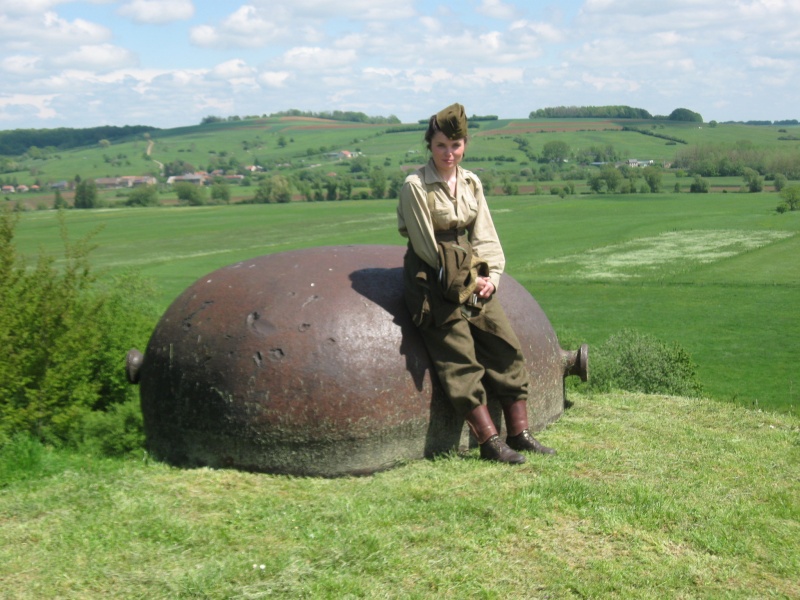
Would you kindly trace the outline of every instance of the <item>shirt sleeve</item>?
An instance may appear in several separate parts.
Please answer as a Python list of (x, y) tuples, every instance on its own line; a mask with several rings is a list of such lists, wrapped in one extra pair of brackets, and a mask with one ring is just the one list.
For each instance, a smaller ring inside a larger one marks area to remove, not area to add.
[(480, 258), (486, 261), (489, 267), (489, 278), (498, 290), (501, 276), (505, 267), (505, 258), (483, 191), (482, 185), (476, 176), (471, 175), (471, 179), (475, 182), (475, 189), (474, 193), (478, 208), (476, 217), (470, 228), (470, 240), (475, 254)]
[(398, 208), (398, 228), (403, 235), (407, 236), (415, 253), (425, 262), (432, 267), (438, 268), (438, 253), (430, 211), (427, 202), (427, 193), (417, 177), (411, 175), (406, 180), (400, 192)]

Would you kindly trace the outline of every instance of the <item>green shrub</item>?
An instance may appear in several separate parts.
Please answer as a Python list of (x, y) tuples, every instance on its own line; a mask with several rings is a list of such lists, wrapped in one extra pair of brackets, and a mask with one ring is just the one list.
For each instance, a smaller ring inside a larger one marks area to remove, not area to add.
[(602, 392), (617, 390), (655, 394), (662, 394), (695, 397), (701, 395), (702, 387), (697, 378), (696, 367), (688, 353), (677, 344), (667, 344), (650, 335), (627, 329), (611, 336), (607, 341), (590, 352), (591, 379), (589, 385), (591, 389)]
[(85, 439), (83, 430), (89, 414), (131, 401), (137, 393), (126, 381), (124, 369), (125, 355), (130, 347), (144, 345), (158, 317), (152, 301), (152, 289), (133, 272), (99, 285), (91, 271), (88, 259), (91, 235), (74, 243), (68, 240), (62, 212), (59, 216), (65, 248), (64, 267), (56, 270), (54, 259), (41, 255), (31, 269), (17, 256), (13, 241), (16, 216), (5, 210), (0, 219), (0, 336), (0, 445), (19, 433), (27, 433), (44, 442), (58, 445), (73, 444)]

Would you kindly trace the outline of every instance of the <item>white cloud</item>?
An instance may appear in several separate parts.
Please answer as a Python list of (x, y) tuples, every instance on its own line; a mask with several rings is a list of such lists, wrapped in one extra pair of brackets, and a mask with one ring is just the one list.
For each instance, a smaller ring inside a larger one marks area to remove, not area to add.
[(515, 6), (505, 3), (500, 0), (482, 0), (480, 4), (476, 9), (478, 13), (491, 18), (508, 20), (513, 18), (519, 13)]
[(0, 68), (5, 72), (20, 75), (30, 75), (38, 70), (38, 65), (41, 61), (40, 57), (27, 55), (14, 55), (4, 58), (0, 64)]
[(16, 48), (33, 48), (39, 50), (44, 50), (55, 45), (67, 45), (105, 42), (111, 39), (111, 31), (105, 27), (80, 18), (70, 21), (61, 18), (54, 12), (48, 11), (42, 14), (37, 14), (17, 19), (12, 19), (5, 15), (0, 16), (0, 45), (7, 47), (12, 46)]
[(131, 0), (122, 5), (119, 9), (119, 14), (139, 23), (159, 24), (188, 19), (194, 15), (195, 9), (191, 0)]
[(255, 74), (255, 69), (247, 65), (245, 61), (241, 59), (233, 59), (219, 64), (212, 69), (210, 74), (215, 78), (224, 79), (246, 78), (251, 77)]
[(135, 65), (137, 61), (135, 55), (127, 49), (109, 44), (101, 44), (97, 45), (81, 45), (75, 50), (57, 57), (52, 60), (54, 65), (76, 69), (95, 69), (106, 70)]
[(596, 76), (588, 73), (583, 75), (582, 80), (599, 91), (610, 91), (633, 92), (638, 90), (642, 86), (637, 82), (619, 75), (605, 76)]
[(292, 75), (287, 71), (266, 71), (258, 74), (258, 81), (267, 86), (273, 88), (283, 88)]
[(288, 15), (292, 18), (308, 18), (317, 20), (335, 18), (388, 21), (413, 17), (416, 13), (414, 0), (348, 0), (344, 2), (337, 0), (252, 0), (251, 4), (255, 7), (266, 12), (280, 12)]
[(317, 71), (344, 67), (353, 63), (356, 59), (356, 52), (352, 49), (339, 50), (316, 47), (296, 47), (287, 51), (282, 57), (280, 62), (287, 68), (301, 70), (312, 70)]
[(20, 110), (26, 112), (32, 111), (38, 118), (46, 120), (54, 118), (57, 113), (49, 105), (55, 97), (55, 94), (39, 95), (15, 94), (0, 94), (0, 121), (10, 117), (9, 109), (14, 108), (15, 112)]
[(36, 15), (40, 15), (57, 5), (70, 0), (0, 0), (0, 13), (7, 16)]
[(219, 26), (205, 25), (194, 27), (191, 32), (191, 39), (194, 44), (203, 47), (229, 47), (258, 48), (277, 40), (290, 39), (292, 30), (287, 26), (281, 26), (275, 20), (270, 19), (255, 7), (251, 5), (244, 5), (224, 19)]

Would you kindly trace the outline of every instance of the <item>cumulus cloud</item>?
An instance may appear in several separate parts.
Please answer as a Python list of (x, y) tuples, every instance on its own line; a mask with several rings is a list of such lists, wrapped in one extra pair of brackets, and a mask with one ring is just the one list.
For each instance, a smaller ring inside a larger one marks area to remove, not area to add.
[(111, 31), (104, 26), (82, 19), (77, 19), (69, 21), (60, 17), (54, 11), (47, 12), (16, 20), (6, 18), (0, 19), (0, 33), (4, 45), (15, 42), (17, 46), (29, 47), (41, 49), (54, 45), (66, 45), (84, 43), (94, 43), (105, 42), (111, 38)]
[(282, 57), (280, 62), (287, 68), (299, 70), (312, 70), (316, 71), (330, 69), (340, 68), (352, 64), (357, 58), (355, 50), (351, 49), (347, 49), (341, 50), (316, 47), (295, 47), (287, 51)]
[(54, 7), (69, 0), (0, 0), (0, 14), (14, 17), (25, 15), (40, 15)]
[(188, 19), (194, 15), (195, 9), (191, 0), (132, 0), (123, 4), (119, 10), (119, 14), (138, 23), (159, 24)]
[[(0, 116), (30, 127), (41, 114), (70, 126), (137, 118), (157, 126), (176, 126), (202, 118), (209, 111), (243, 115), (290, 108), (309, 110), (363, 110), (369, 114), (391, 114), (414, 121), (433, 112), (455, 96), (480, 115), (523, 116), (542, 105), (607, 103), (640, 106), (656, 114), (666, 114), (677, 106), (687, 106), (711, 119), (792, 118), (799, 90), (800, 40), (795, 31), (800, 3), (787, 0), (674, 0), (668, 3), (650, 3), (639, 0), (583, 0), (546, 6), (524, 0), (478, 0), (466, 3), (449, 0), (434, 4), (411, 0), (246, 0), (212, 3), (177, 0), (0, 0), (0, 70), (6, 90)], [(169, 39), (158, 39), (158, 53), (152, 51), (153, 25), (169, 24)]]
[(265, 86), (273, 88), (280, 88), (285, 86), (291, 75), (288, 71), (265, 71), (260, 73), (259, 74), (257, 80)]
[(129, 50), (110, 44), (101, 44), (97, 45), (82, 45), (75, 50), (64, 54), (53, 59), (53, 64), (57, 66), (68, 67), (75, 69), (95, 69), (106, 70), (135, 65), (137, 61), (135, 55)]
[(215, 66), (211, 71), (211, 76), (221, 79), (228, 79), (252, 77), (255, 73), (255, 69), (251, 68), (243, 59), (231, 59)]
[(261, 47), (271, 42), (289, 38), (291, 29), (268, 17), (266, 13), (251, 5), (244, 5), (226, 17), (218, 26), (206, 24), (195, 27), (191, 30), (190, 38), (193, 44), (202, 47), (230, 47), (253, 48)]
[(57, 115), (56, 111), (51, 108), (50, 104), (55, 97), (55, 94), (39, 95), (17, 94), (0, 94), (0, 121), (13, 117), (13, 113), (22, 112), (33, 112), (37, 118), (45, 120), (53, 118)]

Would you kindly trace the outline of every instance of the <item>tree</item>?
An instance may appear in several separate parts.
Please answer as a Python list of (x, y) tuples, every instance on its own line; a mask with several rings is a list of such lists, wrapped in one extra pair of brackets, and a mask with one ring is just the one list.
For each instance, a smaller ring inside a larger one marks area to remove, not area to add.
[(88, 179), (79, 182), (76, 186), (74, 200), (74, 207), (80, 209), (87, 209), (96, 208), (98, 201), (98, 197), (97, 188), (94, 180)]
[(230, 202), (230, 187), (227, 183), (223, 182), (215, 182), (211, 188), (211, 199), (216, 203), (222, 203), (226, 204)]
[(774, 187), (776, 191), (780, 192), (787, 184), (787, 178), (783, 173), (779, 173), (774, 176)]
[(286, 177), (279, 175), (275, 175), (267, 179), (261, 181), (254, 195), (253, 202), (258, 203), (287, 203), (291, 201), (291, 185), (289, 181)]
[(508, 179), (504, 178), (502, 187), (504, 194), (509, 196), (513, 195), (517, 195), (519, 190), (518, 185), (512, 182)]
[(662, 173), (660, 168), (647, 166), (643, 171), (643, 176), (651, 192), (655, 193), (660, 191)]
[(349, 176), (344, 176), (341, 181), (339, 185), (339, 198), (344, 200), (345, 199), (352, 199), (353, 179)]
[(755, 170), (751, 168), (744, 168), (743, 179), (747, 185), (750, 192), (753, 193), (762, 191), (763, 187), (763, 177)]
[(600, 172), (598, 171), (590, 175), (587, 181), (588, 186), (593, 192), (598, 193), (602, 192), (605, 181)]
[(404, 183), (405, 178), (399, 174), (394, 174), (389, 178), (388, 191), (387, 196), (392, 199), (398, 198), (401, 189)]
[(206, 204), (206, 196), (205, 189), (198, 185), (187, 182), (179, 182), (173, 185), (173, 188), (180, 202), (192, 206), (198, 206)]
[(159, 206), (158, 191), (156, 185), (146, 185), (134, 188), (128, 196), (126, 203), (127, 206)]
[(699, 175), (695, 175), (694, 180), (690, 186), (690, 193), (709, 193), (709, 186), (708, 181), (704, 179)]
[(542, 156), (545, 161), (550, 162), (562, 163), (569, 157), (570, 149), (566, 142), (558, 140), (553, 140), (544, 144)]
[(326, 199), (329, 201), (334, 201), (337, 199), (337, 195), (338, 183), (335, 178), (331, 178), (333, 177), (327, 179), (325, 183), (326, 191)]
[(372, 197), (376, 199), (380, 199), (385, 198), (387, 186), (387, 179), (383, 169), (376, 167), (370, 173), (370, 192)]
[(800, 185), (792, 185), (786, 187), (781, 190), (780, 195), (784, 202), (788, 210), (793, 211), (800, 209)]
[(697, 122), (702, 123), (703, 119), (700, 114), (685, 108), (677, 108), (669, 115), (668, 119), (672, 121), (676, 121)]
[(55, 193), (54, 204), (54, 209), (64, 209), (68, 208), (68, 204), (58, 188)]
[(608, 192), (613, 192), (617, 190), (622, 180), (622, 175), (618, 169), (611, 165), (605, 165), (601, 170), (601, 175), (606, 185)]

